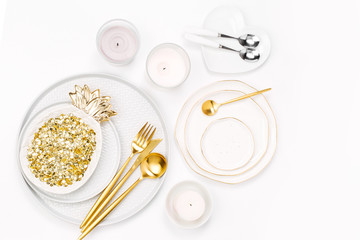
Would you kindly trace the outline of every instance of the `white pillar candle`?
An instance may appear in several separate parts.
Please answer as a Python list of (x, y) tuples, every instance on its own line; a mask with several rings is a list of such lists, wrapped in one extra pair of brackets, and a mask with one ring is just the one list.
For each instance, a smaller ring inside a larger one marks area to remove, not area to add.
[(199, 227), (206, 222), (209, 218), (211, 214), (212, 208), (212, 201), (211, 197), (206, 188), (205, 188), (200, 184), (196, 182), (190, 181), (184, 181), (177, 184), (169, 191), (166, 202), (166, 207), (168, 215), (173, 222), (178, 225), (185, 228), (194, 228)]
[(159, 45), (152, 50), (147, 58), (146, 67), (149, 78), (155, 83), (160, 86), (165, 87), (175, 87), (179, 85), (186, 80), (190, 71), (190, 61), (188, 56), (184, 49), (179, 46), (175, 44), (169, 43), (165, 43)]
[(206, 205), (205, 201), (201, 194), (197, 192), (192, 190), (188, 190), (180, 193), (179, 194), (174, 200), (174, 209), (177, 214), (182, 220), (189, 221), (194, 221), (200, 219), (203, 215), (205, 213)]
[(104, 24), (100, 29), (97, 35), (97, 45), (99, 53), (107, 60), (113, 63), (118, 64), (126, 64), (132, 61), (136, 54), (138, 50), (139, 46), (139, 39), (136, 28), (129, 22), (124, 20), (116, 19), (117, 20), (112, 20)]

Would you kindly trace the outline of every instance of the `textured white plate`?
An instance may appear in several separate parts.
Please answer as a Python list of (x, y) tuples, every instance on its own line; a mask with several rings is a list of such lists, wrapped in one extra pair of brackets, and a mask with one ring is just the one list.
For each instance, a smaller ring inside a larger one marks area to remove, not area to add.
[[(240, 81), (232, 80), (220, 81), (209, 85), (199, 90), (190, 97), (185, 103), (179, 114), (176, 125), (175, 133), (178, 146), (183, 155), (183, 156), (189, 167), (197, 173), (203, 176), (213, 180), (225, 183), (239, 183), (247, 180), (259, 174), (270, 162), (276, 150), (277, 134), (277, 129), (275, 117), (269, 104), (264, 95), (258, 95), (252, 99), (262, 110), (268, 120), (269, 128), (269, 137), (267, 149), (262, 158), (250, 165), (251, 161), (245, 165), (246, 171), (236, 175), (215, 174), (203, 169), (191, 155), (190, 155), (186, 145), (186, 139), (189, 138), (185, 135), (186, 120), (195, 105), (199, 100), (207, 96), (220, 91), (231, 92), (237, 92), (240, 94), (245, 94), (257, 91), (256, 89)], [(221, 109), (216, 113), (219, 114)], [(246, 99), (251, 101), (251, 99)]]
[[(256, 62), (247, 62), (240, 58), (239, 54), (234, 52), (221, 49), (217, 49), (203, 46), (202, 49), (203, 56), (207, 67), (210, 71), (222, 73), (241, 73), (256, 69), (266, 61), (270, 53), (271, 46), (269, 36), (259, 28), (246, 26), (242, 12), (237, 8), (233, 6), (222, 6), (213, 10), (206, 18), (203, 24), (203, 28), (237, 37), (248, 33), (256, 35), (260, 38), (260, 43), (257, 47), (257, 49), (260, 53), (260, 59)], [(215, 40), (221, 44), (236, 49), (240, 51), (241, 47), (237, 39), (216, 38)]]
[[(144, 123), (148, 121), (157, 128), (154, 138), (163, 138), (163, 141), (158, 145), (154, 151), (162, 154), (166, 157), (168, 156), (169, 146), (166, 129), (160, 114), (153, 102), (143, 93), (127, 82), (115, 76), (100, 74), (86, 74), (72, 77), (59, 82), (49, 88), (42, 94), (38, 98), (29, 110), (24, 120), (23, 125), (30, 118), (46, 107), (56, 103), (69, 101), (67, 93), (73, 90), (75, 84), (82, 86), (86, 84), (92, 89), (100, 89), (101, 95), (112, 96), (111, 101), (113, 108), (119, 115), (112, 117), (112, 122), (117, 130), (120, 137), (121, 147), (121, 162), (124, 162), (131, 152), (130, 144), (133, 138)], [(165, 178), (161, 178), (142, 181), (122, 202), (102, 223), (104, 225), (119, 222), (133, 215), (147, 205), (156, 194)], [(36, 198), (55, 215), (65, 220), (79, 225), (87, 213), (96, 200), (96, 197), (88, 200), (76, 203), (64, 203), (50, 199), (45, 195), (35, 191), (30, 187)], [(118, 196), (134, 182), (140, 175), (140, 169), (137, 169), (127, 181), (117, 195)]]
[[(99, 161), (102, 144), (102, 132), (99, 123), (81, 110), (77, 108), (69, 103), (60, 103), (45, 109), (28, 121), (28, 124), (23, 129), (21, 136), (20, 164), (21, 164), (23, 175), (34, 185), (41, 190), (49, 193), (58, 194), (68, 194), (75, 191), (84, 185), (92, 175), (96, 168)], [(88, 126), (94, 130), (96, 134), (95, 139), (96, 143), (96, 147), (91, 157), (91, 161), (82, 179), (66, 187), (58, 186), (51, 186), (41, 181), (33, 174), (28, 166), (29, 162), (27, 158), (27, 153), (28, 147), (33, 139), (35, 134), (42, 125), (51, 118), (55, 118), (63, 114), (68, 114), (70, 113), (81, 118)]]

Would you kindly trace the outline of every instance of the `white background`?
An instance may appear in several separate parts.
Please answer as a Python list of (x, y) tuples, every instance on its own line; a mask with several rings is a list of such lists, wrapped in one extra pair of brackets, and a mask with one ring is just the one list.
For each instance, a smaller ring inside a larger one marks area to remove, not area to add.
[[(0, 5), (0, 26), (5, 14), (0, 69), (0, 119), (1, 178), (0, 217), (0, 239), (75, 239), (79, 232), (78, 227), (58, 219), (41, 207), (28, 191), (17, 168), (15, 156), (15, 147), (20, 124), (31, 102), (48, 86), (70, 75), (92, 72), (102, 72), (121, 75), (152, 96), (159, 106), (169, 130), (172, 143), (167, 178), (162, 188), (152, 202), (142, 211), (135, 216), (121, 223), (96, 229), (87, 239), (184, 239), (240, 239), (249, 240), (282, 239), (359, 239), (360, 209), (360, 115), (360, 66), (358, 57), (360, 52), (360, 2), (356, 0), (301, 0), (241, 0), (192, 0), (170, 1), (163, 0), (141, 1), (136, 0), (70, 1), (10, 0), (4, 12), (4, 1)], [(231, 186), (213, 182), (197, 175), (188, 168), (175, 145), (174, 128), (177, 115), (186, 98), (195, 90), (214, 81), (223, 79), (239, 79), (257, 88), (274, 88), (267, 94), (278, 121), (278, 148), (272, 163), (257, 177), (247, 182)], [(263, 28), (269, 33), (273, 46), (271, 56), (261, 68), (245, 74), (212, 74), (206, 70), (199, 47), (186, 42), (181, 36), (186, 25), (201, 25), (206, 15), (214, 8), (224, 4), (232, 4), (241, 8), (249, 24)], [(210, 222), (197, 230), (182, 230), (170, 223), (165, 213), (165, 198), (171, 187), (179, 181), (189, 179), (199, 181), (209, 189), (214, 198), (214, 209)], [(174, 42), (183, 46), (189, 53), (192, 63), (192, 71), (187, 81), (180, 87), (173, 90), (164, 90), (156, 87), (147, 80), (144, 67), (146, 56), (153, 47), (161, 42)], [(96, 32), (103, 23), (111, 18), (126, 18), (136, 25), (141, 35), (141, 48), (134, 62), (124, 67), (111, 66), (98, 55), (95, 45)]]

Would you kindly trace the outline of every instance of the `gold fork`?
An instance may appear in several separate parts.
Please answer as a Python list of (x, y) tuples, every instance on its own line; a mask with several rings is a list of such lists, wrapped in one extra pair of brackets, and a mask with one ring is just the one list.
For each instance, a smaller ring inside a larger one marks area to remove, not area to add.
[(137, 134), (133, 140), (131, 145), (132, 149), (132, 152), (128, 158), (117, 173), (116, 174), (108, 185), (104, 190), (86, 216), (80, 226), (80, 230), (87, 226), (94, 213), (99, 207), (100, 205), (109, 194), (109, 193), (116, 183), (125, 169), (128, 164), (135, 154), (142, 152), (147, 146), (152, 138), (156, 130), (156, 128), (153, 129), (153, 126), (147, 122), (141, 129)]

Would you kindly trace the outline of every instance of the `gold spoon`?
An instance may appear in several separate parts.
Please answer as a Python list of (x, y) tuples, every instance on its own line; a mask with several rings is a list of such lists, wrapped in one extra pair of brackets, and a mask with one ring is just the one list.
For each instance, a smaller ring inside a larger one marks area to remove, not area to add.
[(84, 229), (83, 233), (79, 236), (78, 240), (82, 239), (94, 228), (113, 210), (127, 195), (130, 192), (136, 187), (136, 185), (146, 178), (152, 179), (159, 178), (164, 174), (167, 168), (167, 163), (166, 158), (162, 155), (158, 153), (150, 153), (147, 157), (140, 165), (141, 173), (142, 175), (120, 196), (101, 214), (92, 222)]
[(263, 90), (247, 94), (237, 98), (235, 98), (223, 103), (216, 103), (216, 102), (212, 100), (208, 100), (203, 103), (202, 106), (202, 110), (205, 115), (212, 116), (217, 112), (220, 106), (237, 101), (254, 96), (265, 92), (271, 90), (271, 88), (269, 88)]

